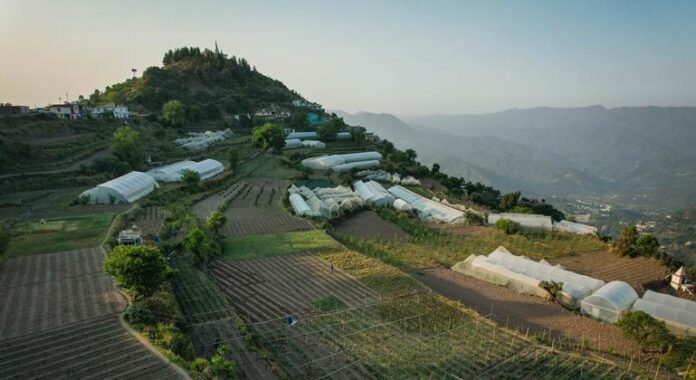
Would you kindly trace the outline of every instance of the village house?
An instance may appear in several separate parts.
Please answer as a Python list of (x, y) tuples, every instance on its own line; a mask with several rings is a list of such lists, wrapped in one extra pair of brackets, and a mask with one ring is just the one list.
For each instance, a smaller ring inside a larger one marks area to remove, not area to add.
[(103, 105), (96, 106), (90, 109), (90, 114), (94, 117), (102, 117), (106, 113), (111, 113), (115, 119), (128, 119), (130, 115), (127, 106), (123, 105), (107, 104)]
[(315, 111), (320, 111), (322, 110), (322, 106), (320, 104), (316, 103), (309, 102), (305, 100), (299, 99), (295, 100), (293, 100), (292, 105), (299, 108), (304, 108)]
[(0, 115), (6, 115), (25, 114), (30, 112), (28, 106), (23, 106), (13, 105), (9, 103), (0, 103)]
[(73, 103), (55, 104), (50, 105), (46, 107), (48, 112), (57, 115), (60, 119), (75, 120), (82, 118), (81, 107), (78, 103), (74, 102)]
[(290, 117), (291, 113), (287, 110), (280, 107), (275, 104), (271, 104), (271, 105), (258, 111), (254, 115), (255, 117), (262, 118), (268, 120), (280, 120), (285, 119)]

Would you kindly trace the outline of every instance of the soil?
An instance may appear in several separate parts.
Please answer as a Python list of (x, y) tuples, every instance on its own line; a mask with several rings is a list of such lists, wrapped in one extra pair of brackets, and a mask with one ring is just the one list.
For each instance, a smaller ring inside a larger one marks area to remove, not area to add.
[(336, 231), (342, 234), (352, 235), (361, 238), (386, 242), (403, 241), (408, 239), (409, 235), (396, 225), (384, 220), (374, 211), (363, 211), (337, 223), (334, 227)]
[(586, 347), (602, 351), (612, 350), (630, 355), (637, 352), (638, 348), (633, 342), (623, 338), (619, 329), (615, 326), (575, 314), (550, 301), (540, 298), (516, 293), (504, 288), (446, 269), (435, 268), (422, 270), (411, 273), (413, 277), (440, 294), (474, 309), (481, 314), (487, 316), (501, 325), (516, 329), (526, 334), (542, 336), (548, 339), (550, 333), (554, 339), (571, 337), (575, 342), (586, 342)]
[(607, 282), (617, 280), (623, 281), (629, 284), (641, 295), (645, 290), (645, 284), (660, 281), (670, 274), (669, 269), (657, 260), (649, 258), (641, 257), (632, 258), (628, 257), (622, 257), (611, 253), (606, 250), (580, 253), (558, 258), (550, 258), (546, 260), (554, 265), (559, 264), (565, 268), (572, 271), (590, 276)]

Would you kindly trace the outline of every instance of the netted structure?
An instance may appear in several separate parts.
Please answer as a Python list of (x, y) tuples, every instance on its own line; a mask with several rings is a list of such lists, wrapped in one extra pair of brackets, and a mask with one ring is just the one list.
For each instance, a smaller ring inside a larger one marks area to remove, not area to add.
[(490, 225), (495, 225), (497, 221), (503, 219), (512, 221), (519, 224), (524, 228), (532, 228), (548, 230), (553, 230), (553, 222), (551, 217), (543, 215), (514, 213), (503, 213), (497, 214), (493, 213), (488, 215), (487, 223)]
[(426, 198), (407, 189), (399, 185), (395, 185), (387, 190), (397, 198), (401, 199), (410, 205), (418, 214), (421, 219), (452, 224), (467, 222), (463, 212), (430, 199)]
[(648, 290), (641, 298), (636, 300), (631, 309), (645, 312), (657, 319), (665, 322), (668, 327), (678, 333), (688, 335), (696, 335), (696, 302)]
[[(312, 212), (309, 216), (320, 216), (329, 219), (337, 217), (346, 212), (363, 206), (363, 199), (349, 188), (344, 186), (340, 186), (333, 188), (320, 188), (318, 187), (313, 190), (303, 186), (301, 187), (291, 186), (288, 191), (290, 195), (300, 195), (303, 200)], [(296, 197), (293, 197), (298, 206), (295, 210), (299, 215), (298, 211), (307, 212)]]
[(387, 207), (393, 205), (395, 197), (390, 193), (380, 184), (374, 181), (369, 181), (365, 182), (358, 180), (353, 183), (353, 187), (355, 191), (363, 200), (367, 204), (378, 207)]
[(547, 291), (540, 287), (541, 281), (553, 281), (563, 283), (562, 291), (556, 297), (561, 303), (575, 308), (581, 301), (604, 285), (603, 281), (579, 274), (551, 265), (544, 261), (537, 262), (522, 256), (515, 256), (501, 246), (487, 256), (482, 256), (471, 255), (465, 260), (454, 265), (452, 270), (492, 283), (500, 285), (517, 292), (546, 298), (550, 296)]
[(207, 131), (202, 133), (196, 132), (190, 132), (186, 138), (181, 138), (174, 141), (177, 145), (190, 150), (202, 150), (213, 144), (226, 140), (235, 135), (230, 129), (227, 129), (222, 131)]
[(133, 171), (122, 176), (101, 184), (82, 193), (80, 197), (89, 197), (89, 203), (99, 204), (131, 203), (145, 196), (154, 190), (158, 185), (154, 178), (142, 172)]
[(559, 222), (553, 221), (553, 230), (561, 232), (565, 232), (570, 233), (581, 235), (596, 235), (598, 231), (596, 227), (580, 223), (570, 222), (566, 220), (563, 220)]
[(630, 285), (622, 281), (611, 281), (600, 288), (595, 292), (581, 301), (581, 311), (585, 314), (610, 323), (615, 323), (625, 311), (630, 310), (632, 304), (638, 299), (638, 295)]
[(307, 168), (318, 170), (328, 170), (341, 171), (350, 170), (354, 168), (366, 168), (379, 166), (382, 156), (379, 152), (371, 152), (364, 152), (345, 154), (329, 155), (307, 158), (300, 163)]

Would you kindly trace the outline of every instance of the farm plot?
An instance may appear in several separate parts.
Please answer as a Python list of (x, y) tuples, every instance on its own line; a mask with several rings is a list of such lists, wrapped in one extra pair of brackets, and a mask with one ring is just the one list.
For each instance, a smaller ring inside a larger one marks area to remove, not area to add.
[(192, 212), (200, 219), (204, 219), (211, 213), (227, 203), (241, 192), (243, 192), (248, 185), (243, 182), (235, 182), (228, 188), (219, 192), (209, 196), (193, 205)]
[(503, 287), (492, 284), (446, 269), (426, 269), (413, 273), (413, 277), (439, 293), (453, 300), (458, 301), (489, 317), (500, 325), (516, 329), (525, 334), (530, 334), (549, 340), (555, 340), (556, 344), (565, 339), (566, 343), (570, 337), (570, 343), (585, 342), (586, 347), (599, 351), (613, 351), (631, 355), (636, 353), (639, 348), (631, 341), (624, 338), (617, 326), (596, 321), (567, 311), (552, 302), (536, 297), (515, 293)]
[(22, 222), (17, 225), (15, 229), (17, 236), (13, 238), (6, 253), (8, 257), (38, 254), (98, 246), (100, 244), (114, 216), (112, 213), (86, 215), (55, 218)]
[(229, 301), (248, 321), (255, 322), (284, 317), (291, 314), (304, 315), (321, 312), (319, 304), (328, 297), (339, 300), (334, 304), (352, 307), (376, 301), (376, 293), (346, 273), (336, 268), (332, 272), (330, 263), (314, 256), (302, 254), (294, 254), (239, 261), (231, 263), (218, 260), (213, 263), (212, 273)]
[(231, 306), (227, 302), (223, 294), (217, 286), (214, 279), (208, 274), (196, 269), (191, 260), (184, 257), (178, 257), (175, 266), (177, 270), (175, 293), (185, 318), (186, 330), (194, 345), (195, 350), (198, 355), (210, 357), (220, 343), (229, 345), (234, 359), (238, 364), (244, 378), (251, 379), (268, 379), (273, 377), (265, 362), (259, 359), (256, 354), (248, 350), (244, 340), (237, 327), (238, 317)]
[(374, 211), (362, 211), (346, 219), (341, 221), (334, 226), (335, 230), (339, 233), (349, 235), (353, 235), (361, 238), (385, 242), (404, 241), (408, 239), (409, 235), (397, 226), (380, 218)]
[(51, 254), (28, 256), (9, 260), (0, 266), (0, 339), (13, 337), (48, 329), (97, 316), (119, 312), (125, 307), (125, 298), (115, 289), (111, 278), (100, 270), (104, 256), (100, 248), (92, 248)]
[(135, 223), (141, 230), (146, 238), (151, 238), (159, 235), (162, 222), (163, 222), (167, 215), (165, 208), (155, 207), (148, 207), (143, 210), (141, 215), (137, 219)]
[(222, 234), (227, 237), (236, 237), (250, 235), (307, 230), (314, 228), (307, 220), (291, 215), (279, 206), (280, 199), (287, 185), (287, 181), (267, 179), (251, 179), (245, 180), (246, 186), (229, 204), (225, 212), (227, 223), (222, 230)]
[(108, 315), (85, 320), (42, 332), (9, 339), (0, 340), (0, 378), (5, 379), (117, 379), (177, 379), (182, 377), (162, 360), (151, 353), (122, 327), (116, 315)]
[(506, 379), (529, 378), (562, 379), (619, 377), (623, 374), (632, 377), (621, 368), (586, 357), (537, 345), (519, 335), (499, 328), (484, 319), (462, 313), (454, 306), (444, 304), (435, 297), (423, 294), (403, 296), (372, 304), (298, 318), (298, 322), (292, 327), (278, 320), (253, 325), (291, 378), (359, 378), (376, 379), (407, 378), (459, 378)]
[(620, 280), (628, 283), (641, 293), (645, 291), (644, 284), (661, 280), (670, 274), (669, 269), (658, 261), (653, 259), (642, 257), (631, 258), (615, 255), (605, 250), (581, 253), (568, 256), (548, 259), (548, 261), (554, 265), (559, 264), (567, 269), (593, 277), (606, 281)]

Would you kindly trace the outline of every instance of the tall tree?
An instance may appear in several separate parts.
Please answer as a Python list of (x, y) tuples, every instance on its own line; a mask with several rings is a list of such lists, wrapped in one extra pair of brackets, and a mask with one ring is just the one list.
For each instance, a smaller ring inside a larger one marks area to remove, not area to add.
[(623, 228), (620, 236), (615, 246), (616, 251), (622, 256), (628, 256), (635, 257), (637, 253), (636, 248), (636, 244), (638, 237), (638, 233), (635, 225), (630, 225)]
[(268, 122), (261, 126), (254, 128), (252, 132), (252, 141), (254, 145), (263, 149), (269, 149), (278, 154), (285, 145), (285, 135), (282, 129), (274, 124), (269, 122)]
[(162, 107), (162, 119), (171, 125), (175, 127), (179, 127), (183, 125), (186, 119), (186, 113), (184, 105), (178, 100), (168, 100)]
[(114, 133), (112, 144), (112, 153), (120, 160), (127, 163), (131, 169), (138, 169), (143, 163), (143, 149), (139, 133), (130, 127), (119, 127)]
[(224, 214), (218, 210), (216, 210), (209, 215), (206, 220), (206, 227), (212, 232), (214, 237), (217, 238), (219, 234), (219, 232), (225, 225), (227, 220)]
[(519, 200), (522, 193), (518, 191), (516, 192), (506, 193), (502, 198), (499, 205), (499, 208), (504, 211), (510, 210), (517, 206)]
[(153, 294), (165, 281), (170, 273), (171, 269), (158, 248), (154, 246), (128, 246), (118, 245), (110, 254), (103, 264), (104, 271), (114, 276), (118, 285), (133, 292), (136, 298), (143, 296), (147, 297)]

